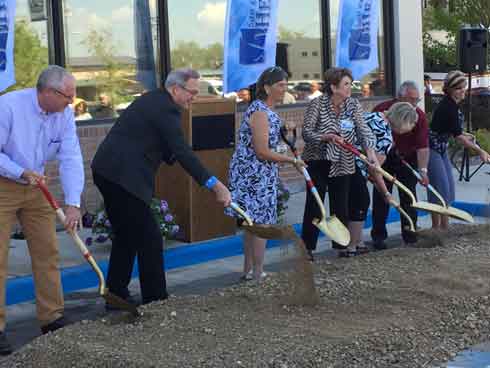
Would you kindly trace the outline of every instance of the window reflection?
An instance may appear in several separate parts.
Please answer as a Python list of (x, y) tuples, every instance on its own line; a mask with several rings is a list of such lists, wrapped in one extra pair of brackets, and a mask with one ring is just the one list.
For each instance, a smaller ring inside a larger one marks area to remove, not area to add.
[(301, 7), (296, 7), (297, 1), (293, 0), (281, 0), (279, 4), (278, 22), (279, 26), (279, 40), (277, 56), (277, 64), (287, 70), (290, 76), (288, 84), (288, 92), (283, 103), (306, 102), (322, 94), (321, 34), (319, 1), (315, 0), (304, 0)]
[(111, 0), (102, 2), (97, 0), (63, 0), (63, 6), (66, 64), (77, 80), (77, 101), (73, 104), (77, 120), (114, 118), (138, 96), (147, 91), (155, 88), (159, 85), (160, 75), (158, 68), (158, 20), (155, 0)]
[[(171, 67), (175, 68), (187, 66), (197, 69), (202, 75), (200, 96), (222, 96), (223, 50), (223, 44), (226, 9), (226, 2), (210, 3), (194, 0), (187, 1), (185, 8), (180, 0), (168, 0), (169, 33), (171, 56)], [(277, 47), (277, 63), (290, 73), (290, 88), (284, 103), (295, 103), (298, 96), (300, 100), (306, 100), (311, 93), (310, 88), (311, 82), (316, 81), (321, 82), (321, 68), (320, 16), (319, 4), (318, 0), (304, 0), (299, 11), (295, 0), (280, 0), (278, 14), (279, 34), (279, 41)], [(240, 90), (224, 96), (234, 98), (239, 102), (249, 100), (250, 91)]]
[(48, 48), (47, 26), (46, 9), (44, 4), (37, 1), (17, 0), (16, 5), (14, 58), (16, 83), (5, 91), (6, 92), (19, 89), (35, 87), (40, 73), (48, 64), (49, 57)]
[[(383, 0), (379, 1), (379, 17), (378, 40), (378, 58), (380, 66), (362, 78), (362, 80), (354, 80), (353, 85), (352, 92), (359, 97), (368, 97), (384, 95), (388, 95), (388, 90), (386, 85), (385, 72), (385, 49), (384, 34), (383, 11)], [(336, 53), (336, 44), (338, 20), (339, 6), (340, 0), (330, 0), (330, 18), (331, 40), (332, 50), (330, 57), (331, 65), (334, 65)]]

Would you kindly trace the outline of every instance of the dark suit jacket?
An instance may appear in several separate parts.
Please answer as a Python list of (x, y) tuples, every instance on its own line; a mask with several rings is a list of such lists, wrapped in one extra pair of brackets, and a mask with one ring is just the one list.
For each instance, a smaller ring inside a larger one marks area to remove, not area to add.
[(121, 186), (126, 190), (147, 203), (151, 201), (154, 191), (154, 182), (157, 169), (163, 161), (171, 165), (176, 159), (181, 165), (199, 184), (204, 185), (211, 175), (202, 165), (185, 141), (180, 124), (180, 113), (179, 106), (174, 103), (170, 94), (165, 90), (154, 90), (143, 95), (137, 99), (123, 112), (99, 147), (92, 162), (92, 170), (106, 179)]

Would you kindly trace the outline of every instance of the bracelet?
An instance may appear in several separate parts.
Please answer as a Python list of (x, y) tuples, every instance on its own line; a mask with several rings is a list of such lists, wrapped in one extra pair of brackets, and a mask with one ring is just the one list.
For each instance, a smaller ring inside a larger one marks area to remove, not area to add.
[(421, 168), (419, 170), (424, 173), (427, 173), (428, 171), (429, 170), (425, 167)]
[(206, 182), (205, 184), (206, 188), (210, 190), (217, 184), (218, 180), (215, 176), (211, 176)]
[(298, 160), (295, 156), (293, 160), (293, 165), (296, 165), (298, 161)]
[(387, 197), (391, 196), (391, 194), (388, 190), (387, 192), (385, 192), (384, 196)]

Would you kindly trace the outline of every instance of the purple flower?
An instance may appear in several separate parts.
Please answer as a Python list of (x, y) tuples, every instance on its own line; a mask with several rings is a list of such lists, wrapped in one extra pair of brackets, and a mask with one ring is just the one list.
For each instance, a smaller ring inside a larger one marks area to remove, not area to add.
[(85, 243), (87, 246), (91, 246), (93, 243), (93, 238), (91, 237), (87, 237), (85, 241)]
[(163, 199), (160, 203), (160, 207), (161, 213), (164, 213), (168, 211), (168, 203), (164, 200)]
[(165, 214), (164, 220), (167, 222), (172, 222), (173, 220), (173, 216), (171, 214), (167, 214), (166, 216)]
[(104, 226), (109, 227), (111, 227), (110, 221), (107, 219), (106, 221), (105, 219)]
[(102, 243), (104, 242), (109, 238), (105, 235), (102, 234), (98, 236), (95, 240), (97, 242)]
[(174, 235), (175, 235), (180, 229), (178, 225), (173, 225), (171, 229), (171, 234)]

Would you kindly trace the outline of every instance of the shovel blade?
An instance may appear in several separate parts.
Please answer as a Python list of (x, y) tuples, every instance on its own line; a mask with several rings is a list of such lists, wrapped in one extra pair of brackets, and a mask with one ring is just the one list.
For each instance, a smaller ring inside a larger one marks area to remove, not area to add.
[(251, 226), (244, 224), (242, 226), (243, 230), (253, 234), (263, 239), (283, 239), (285, 240), (295, 238), (296, 234), (292, 226), (288, 225), (284, 226), (285, 225), (258, 225), (256, 224)]
[(333, 241), (343, 246), (347, 246), (350, 241), (350, 235), (349, 231), (341, 221), (335, 216), (332, 216), (327, 219), (320, 220), (316, 219), (313, 220), (313, 224)]
[(475, 223), (473, 217), (468, 213), (464, 211), (457, 209), (453, 207), (442, 207), (442, 206), (426, 202), (417, 202), (411, 206), (423, 211), (435, 213), (452, 217), (464, 221), (471, 223)]
[(470, 223), (474, 223), (474, 218), (467, 212), (453, 207), (448, 206), (446, 209), (447, 215), (454, 218)]
[(414, 207), (413, 208), (427, 212), (431, 213), (435, 213), (443, 215), (447, 215), (447, 209), (444, 207), (432, 203), (426, 202), (416, 202), (410, 206)]

